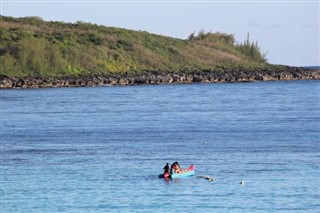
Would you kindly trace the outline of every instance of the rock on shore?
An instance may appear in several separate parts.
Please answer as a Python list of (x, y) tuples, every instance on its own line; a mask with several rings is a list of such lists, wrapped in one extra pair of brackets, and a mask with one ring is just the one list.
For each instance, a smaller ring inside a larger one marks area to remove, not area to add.
[(131, 73), (115, 75), (95, 76), (62, 77), (36, 78), (27, 77), (23, 78), (10, 77), (4, 75), (0, 76), (0, 89), (23, 88), (39, 88), (62, 87), (73, 87), (96, 86), (132, 85), (145, 84), (168, 84), (191, 83), (201, 83), (199, 82), (210, 83), (237, 82), (271, 81), (284, 80), (312, 80), (320, 79), (320, 70), (314, 70), (298, 68), (289, 68), (281, 72), (269, 71), (258, 71), (254, 72), (244, 71), (237, 71), (219, 72), (207, 71), (188, 73), (164, 73), (156, 71), (151, 72), (147, 72), (143, 74), (135, 74)]

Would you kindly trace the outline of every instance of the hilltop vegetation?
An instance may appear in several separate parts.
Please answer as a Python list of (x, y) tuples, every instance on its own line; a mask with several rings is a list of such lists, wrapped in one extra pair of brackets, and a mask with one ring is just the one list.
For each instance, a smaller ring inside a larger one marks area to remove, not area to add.
[(214, 71), (223, 72), (227, 68), (233, 70), (239, 67), (251, 69), (264, 69), (269, 66), (266, 62), (265, 55), (261, 53), (258, 44), (250, 41), (249, 37), (242, 43), (237, 43), (233, 35), (200, 31), (197, 35), (193, 33), (186, 40), (157, 35), (142, 31), (136, 31), (81, 22), (74, 23), (52, 22), (47, 22), (38, 17), (15, 18), (2, 16), (0, 31), (0, 74), (13, 77), (53, 77), (76, 76), (101, 76), (110, 74), (114, 75), (126, 73), (138, 74), (153, 71), (168, 73), (180, 72), (187, 73), (199, 71)]

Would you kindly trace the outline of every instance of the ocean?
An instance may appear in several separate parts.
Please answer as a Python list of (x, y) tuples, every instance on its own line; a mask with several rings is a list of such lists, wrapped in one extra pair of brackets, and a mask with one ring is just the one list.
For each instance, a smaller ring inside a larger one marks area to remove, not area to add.
[[(1, 97), (0, 192), (0, 212), (177, 212), (320, 212), (320, 81), (291, 81), (239, 83), (163, 85), (149, 85), (131, 86), (0, 90)], [(157, 178), (165, 164), (178, 161), (183, 169), (195, 164), (196, 175), (190, 178), (167, 180)], [(203, 175), (215, 178), (211, 182), (198, 177)]]

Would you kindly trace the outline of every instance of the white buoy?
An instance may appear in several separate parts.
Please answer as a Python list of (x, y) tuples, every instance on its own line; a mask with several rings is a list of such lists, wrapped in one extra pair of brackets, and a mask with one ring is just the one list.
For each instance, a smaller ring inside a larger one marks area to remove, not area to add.
[(240, 181), (240, 185), (244, 185), (246, 183), (244, 181)]

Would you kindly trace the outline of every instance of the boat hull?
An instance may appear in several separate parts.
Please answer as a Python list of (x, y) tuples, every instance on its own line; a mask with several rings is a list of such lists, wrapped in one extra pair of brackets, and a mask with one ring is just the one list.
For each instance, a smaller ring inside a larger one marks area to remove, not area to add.
[(195, 171), (193, 170), (191, 171), (180, 173), (175, 173), (171, 174), (171, 177), (172, 179), (177, 178), (182, 178), (189, 177), (195, 175)]

